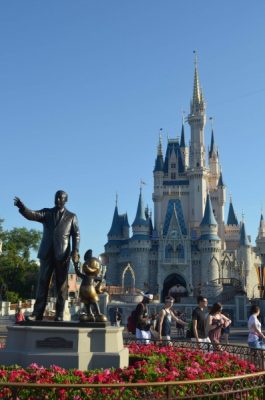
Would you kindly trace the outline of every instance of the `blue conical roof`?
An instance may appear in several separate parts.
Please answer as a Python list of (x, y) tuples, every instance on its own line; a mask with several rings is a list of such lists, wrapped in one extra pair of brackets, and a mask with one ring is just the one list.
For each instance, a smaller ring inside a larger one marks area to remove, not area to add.
[(184, 123), (182, 124), (181, 137), (180, 146), (181, 148), (185, 147), (185, 136), (184, 127)]
[(238, 225), (238, 221), (235, 213), (234, 210), (233, 206), (232, 201), (230, 201), (229, 210), (228, 214), (227, 225)]
[(157, 157), (155, 163), (154, 172), (162, 171), (163, 173), (164, 165), (163, 156), (161, 155), (157, 155)]
[(200, 225), (217, 225), (217, 223), (213, 212), (212, 205), (209, 193), (208, 192), (207, 197), (206, 204), (204, 214), (204, 216), (202, 220)]
[(211, 143), (209, 153), (209, 158), (211, 158), (214, 152), (217, 153), (217, 151), (214, 140), (214, 133), (212, 128), (211, 137)]
[(240, 232), (240, 245), (243, 246), (249, 246), (250, 244), (250, 242), (248, 236), (246, 235), (245, 226), (244, 222), (242, 222)]
[(122, 236), (123, 234), (123, 229), (124, 227), (128, 227), (131, 225), (129, 225), (127, 213), (120, 215), (118, 213), (118, 208), (116, 204), (115, 208), (112, 223), (108, 236)]
[(112, 223), (110, 230), (108, 234), (109, 235), (113, 236), (112, 235), (116, 236), (120, 235), (121, 231), (120, 226), (120, 221), (118, 213), (118, 208), (116, 204), (115, 208)]
[(216, 186), (220, 187), (224, 187), (225, 186), (223, 180), (222, 172), (220, 172), (218, 183), (218, 185)]
[(137, 210), (135, 219), (132, 225), (132, 226), (141, 225), (148, 225), (149, 223), (147, 219), (146, 220), (145, 209), (143, 202), (141, 190), (140, 189), (140, 193), (139, 197)]

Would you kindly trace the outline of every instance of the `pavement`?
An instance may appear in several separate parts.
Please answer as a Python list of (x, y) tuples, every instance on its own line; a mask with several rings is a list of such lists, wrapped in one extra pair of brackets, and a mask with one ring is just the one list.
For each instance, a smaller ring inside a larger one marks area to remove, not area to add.
[[(231, 327), (230, 332), (229, 339), (229, 343), (233, 344), (246, 345), (247, 345), (248, 330), (247, 327)], [(0, 338), (6, 336), (7, 334), (7, 326), (13, 325), (14, 323), (14, 316), (9, 316), (11, 317), (0, 317)], [(177, 337), (177, 333), (176, 329), (172, 326), (172, 338), (173, 338)], [(125, 335), (123, 336), (126, 336), (126, 332)]]

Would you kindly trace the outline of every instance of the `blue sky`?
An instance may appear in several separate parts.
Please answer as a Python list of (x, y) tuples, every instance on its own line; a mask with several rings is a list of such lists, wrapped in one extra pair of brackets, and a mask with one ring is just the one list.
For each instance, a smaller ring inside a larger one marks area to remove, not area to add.
[[(127, 212), (130, 224), (134, 220), (138, 200), (140, 180), (147, 182), (143, 189), (144, 202), (152, 208), (153, 169), (160, 127), (164, 132), (163, 146), (165, 151), (167, 137), (180, 136), (182, 110), (188, 112), (192, 91), (194, 67), (193, 50), (198, 50), (200, 79), (207, 104), (207, 117), (214, 117), (215, 138), (220, 154), (224, 181), (227, 186), (227, 199), (231, 191), (235, 210), (239, 218), (244, 211), (247, 234), (251, 235), (253, 244), (256, 237), (261, 209), (265, 204), (264, 168), (265, 130), (265, 26), (264, 22), (265, 4), (263, 0), (247, 1), (133, 0), (78, 0), (74, 1), (62, 0), (0, 1), (0, 95), (1, 169), (0, 216), (5, 219), (4, 228), (16, 227), (41, 228), (38, 224), (24, 220), (13, 205), (13, 199), (16, 194), (32, 209), (53, 206), (54, 193), (61, 188), (69, 193), (68, 209), (77, 213), (81, 231), (81, 254), (91, 247), (96, 255), (103, 251), (112, 219), (117, 192), (119, 213)], [(210, 125), (208, 120), (205, 132), (206, 146), (210, 141)], [(189, 140), (189, 129), (186, 125), (186, 139)]]

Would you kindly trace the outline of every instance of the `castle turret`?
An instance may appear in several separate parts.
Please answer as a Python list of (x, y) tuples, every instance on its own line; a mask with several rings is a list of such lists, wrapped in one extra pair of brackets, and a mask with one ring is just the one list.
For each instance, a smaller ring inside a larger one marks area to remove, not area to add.
[(230, 198), (229, 210), (228, 215), (227, 221), (227, 225), (234, 225), (238, 226), (238, 220), (236, 216), (232, 202), (232, 199)]
[(149, 217), (147, 219), (142, 196), (142, 191), (140, 188), (140, 193), (138, 203), (136, 215), (135, 219), (132, 225), (133, 235), (129, 242), (129, 247), (132, 254), (132, 262), (135, 270), (136, 286), (141, 289), (144, 289), (149, 281), (149, 265), (148, 261), (149, 257), (149, 252), (151, 248), (150, 222)]
[(117, 201), (116, 199), (116, 203), (113, 216), (111, 227), (108, 233), (108, 241), (105, 246), (105, 251), (108, 255), (109, 262), (108, 265), (109, 280), (108, 284), (118, 284), (120, 281), (119, 272), (120, 270), (118, 261), (121, 248), (124, 244), (129, 238), (129, 225), (128, 221), (127, 214), (119, 215), (118, 210)]
[(136, 215), (135, 219), (132, 225), (133, 236), (144, 235), (142, 236), (148, 235), (149, 231), (149, 222), (146, 217), (144, 203), (143, 205), (142, 193), (142, 189), (140, 189), (140, 193), (138, 203)]
[(254, 268), (252, 272), (251, 247), (251, 245), (250, 240), (246, 233), (245, 224), (242, 220), (240, 230), (239, 252), (239, 259), (241, 263), (242, 273), (245, 282), (243, 282), (245, 285), (246, 291), (249, 296), (251, 296), (253, 287), (253, 280), (251, 276), (251, 273), (255, 274)]
[(189, 166), (188, 173), (190, 189), (190, 225), (192, 229), (198, 227), (202, 219), (204, 210), (207, 190), (207, 175), (205, 155), (204, 136), (204, 130), (206, 119), (205, 104), (200, 86), (197, 65), (197, 60), (195, 60), (195, 67), (193, 91), (193, 97), (191, 102), (190, 113), (188, 117), (188, 122), (191, 129), (190, 151), (189, 158)]
[(219, 177), (220, 175), (220, 169), (218, 152), (217, 148), (215, 144), (214, 135), (213, 129), (212, 128), (211, 139), (211, 143), (209, 151), (209, 161), (210, 177), (209, 181), (211, 188), (215, 188), (217, 186)]
[(159, 141), (157, 149), (157, 155), (155, 163), (155, 167), (153, 171), (154, 181), (154, 190), (153, 194), (154, 208), (154, 212), (155, 228), (157, 232), (159, 230), (159, 226), (157, 226), (157, 222), (162, 220), (162, 204), (163, 190), (164, 164), (162, 148), (162, 140), (161, 129), (160, 132)]
[(182, 124), (181, 135), (180, 148), (181, 156), (185, 171), (189, 164), (189, 161), (188, 146), (186, 146), (185, 138), (184, 121), (183, 119)]
[(201, 280), (204, 284), (203, 290), (206, 296), (217, 296), (221, 290), (221, 286), (218, 280), (219, 277), (220, 259), (221, 241), (217, 233), (218, 225), (213, 212), (211, 200), (209, 194), (207, 194), (207, 197), (204, 215), (200, 225), (201, 235), (199, 241), (199, 247), (201, 254)]
[(265, 265), (265, 221), (263, 215), (264, 214), (261, 214), (259, 227), (258, 234), (258, 235), (256, 239), (257, 250), (257, 254), (260, 256), (262, 265)]
[(225, 239), (226, 249), (232, 251), (230, 250), (234, 250), (238, 249), (239, 245), (240, 233), (240, 228), (236, 214), (233, 206), (232, 199), (230, 196), (230, 201), (228, 215), (227, 222), (225, 226)]
[(189, 163), (190, 167), (196, 169), (200, 168), (205, 167), (205, 158), (204, 135), (204, 129), (206, 121), (205, 104), (203, 97), (202, 90), (199, 83), (199, 78), (197, 64), (197, 58), (195, 61), (194, 83), (193, 86), (193, 95), (190, 107), (190, 113), (188, 117), (188, 122), (191, 128), (191, 132), (190, 151)]

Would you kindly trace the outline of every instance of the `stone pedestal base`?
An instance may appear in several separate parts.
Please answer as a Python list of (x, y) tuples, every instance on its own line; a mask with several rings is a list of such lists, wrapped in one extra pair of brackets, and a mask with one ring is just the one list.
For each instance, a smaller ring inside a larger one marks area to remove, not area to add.
[(0, 351), (0, 364), (5, 365), (10, 365), (17, 364), (26, 367), (32, 363), (36, 363), (45, 367), (48, 367), (53, 364), (68, 369), (75, 368), (81, 370), (85, 370), (89, 369), (118, 367), (122, 368), (128, 366), (128, 349), (123, 347), (123, 339), (122, 334), (123, 328), (106, 326), (104, 327), (81, 327), (74, 323), (47, 324), (43, 323), (28, 325), (16, 325), (8, 327), (8, 332), (6, 348)]

